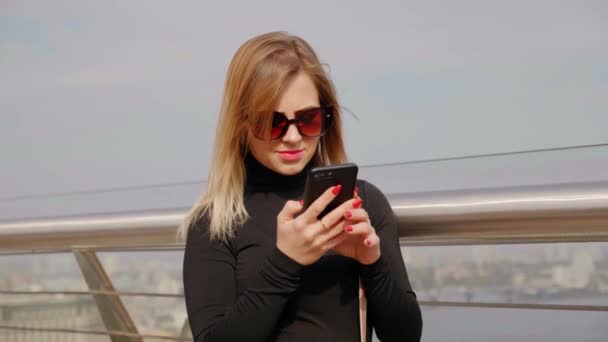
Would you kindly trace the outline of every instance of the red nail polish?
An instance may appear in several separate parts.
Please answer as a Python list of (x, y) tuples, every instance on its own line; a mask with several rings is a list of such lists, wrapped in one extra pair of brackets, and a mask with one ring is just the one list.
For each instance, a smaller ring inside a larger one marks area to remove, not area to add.
[(346, 232), (352, 232), (353, 230), (352, 226), (346, 226), (345, 229)]
[(337, 185), (332, 189), (332, 193), (335, 195), (337, 195), (341, 190), (342, 186), (339, 184)]
[(351, 218), (352, 216), (352, 212), (350, 211), (346, 211), (344, 215), (345, 215), (346, 218)]
[(301, 199), (298, 201), (301, 206), (303, 205), (303, 200)]
[(368, 247), (372, 245), (370, 244), (372, 244), (370, 240), (366, 239), (364, 242), (367, 247), (368, 245)]
[(361, 206), (362, 202), (362, 200), (360, 199), (358, 199), (354, 201), (353, 204), (353, 208), (359, 208)]

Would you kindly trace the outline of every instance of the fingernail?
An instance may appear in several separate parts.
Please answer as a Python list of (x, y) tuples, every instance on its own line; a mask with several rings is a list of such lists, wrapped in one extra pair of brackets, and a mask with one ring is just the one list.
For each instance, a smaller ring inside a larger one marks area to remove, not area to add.
[(357, 187), (355, 187), (355, 192), (358, 196), (359, 192), (359, 188)]
[(371, 246), (372, 242), (368, 239), (367, 238), (364, 242), (366, 246), (369, 246), (367, 247)]
[(352, 226), (348, 225), (350, 226), (346, 226), (345, 229), (346, 232), (352, 232), (353, 230)]
[(341, 190), (342, 186), (339, 184), (337, 185), (332, 189), (332, 193), (335, 195), (337, 195)]
[(301, 199), (298, 201), (301, 206), (303, 205), (303, 200)]
[(350, 211), (346, 211), (344, 215), (346, 218), (351, 218), (352, 216), (352, 212)]
[(358, 199), (354, 201), (353, 204), (353, 208), (359, 208), (361, 206), (362, 202), (362, 200), (360, 199)]

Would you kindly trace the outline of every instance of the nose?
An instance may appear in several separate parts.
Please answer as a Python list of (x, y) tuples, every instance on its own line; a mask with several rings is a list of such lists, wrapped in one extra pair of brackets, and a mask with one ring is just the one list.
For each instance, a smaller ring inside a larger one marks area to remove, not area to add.
[(290, 124), (287, 130), (287, 131), (283, 137), (283, 142), (292, 144), (297, 143), (302, 140), (302, 137), (299, 132), (297, 128), (295, 123), (291, 124)]

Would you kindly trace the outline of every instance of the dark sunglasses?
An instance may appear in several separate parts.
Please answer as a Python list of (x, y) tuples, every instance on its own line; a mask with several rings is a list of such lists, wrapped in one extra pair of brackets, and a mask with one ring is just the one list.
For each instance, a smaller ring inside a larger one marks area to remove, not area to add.
[[(333, 116), (329, 107), (319, 107), (295, 112), (295, 119), (288, 119), (284, 113), (278, 112), (274, 112), (270, 130), (269, 140), (276, 140), (284, 136), (291, 124), (296, 124), (299, 134), (306, 137), (316, 137), (321, 136), (327, 133), (332, 123)], [(254, 127), (253, 133), (256, 137), (263, 140), (268, 140), (264, 133), (263, 126), (259, 124)]]

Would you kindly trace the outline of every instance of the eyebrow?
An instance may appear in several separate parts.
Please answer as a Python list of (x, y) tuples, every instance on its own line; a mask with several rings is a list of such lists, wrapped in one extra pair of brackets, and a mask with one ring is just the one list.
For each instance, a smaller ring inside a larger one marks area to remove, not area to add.
[[(293, 113), (296, 114), (306, 111), (314, 109), (321, 108), (321, 106), (319, 105), (315, 105), (311, 106), (308, 106), (298, 110)], [(274, 111), (274, 113), (282, 114), (285, 115), (285, 113), (284, 112)]]

